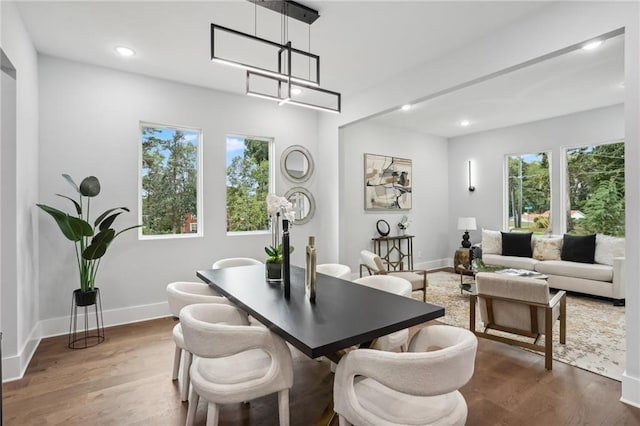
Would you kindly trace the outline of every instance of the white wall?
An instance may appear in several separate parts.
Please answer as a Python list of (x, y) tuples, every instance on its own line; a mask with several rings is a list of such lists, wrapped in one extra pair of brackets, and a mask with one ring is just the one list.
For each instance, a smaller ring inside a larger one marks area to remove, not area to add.
[[(303, 144), (314, 156), (317, 145), (317, 113), (296, 107), (279, 107), (274, 103), (58, 59), (41, 55), (40, 60), (41, 113), (40, 134), (40, 201), (66, 209), (70, 204), (53, 194), (60, 193), (72, 195), (60, 175), (67, 172), (78, 181), (91, 174), (101, 179), (102, 191), (92, 204), (92, 211), (99, 212), (115, 206), (129, 206), (133, 211), (118, 218), (121, 228), (137, 221), (139, 157), (139, 121), (195, 127), (203, 130), (204, 211), (200, 214), (205, 237), (139, 241), (135, 232), (124, 233), (113, 244), (101, 264), (97, 282), (101, 290), (106, 324), (110, 324), (167, 314), (165, 288), (168, 282), (178, 280), (197, 280), (196, 270), (210, 267), (213, 261), (224, 257), (247, 256), (263, 260), (266, 256), (263, 249), (270, 240), (270, 234), (235, 236), (226, 236), (225, 185), (225, 138), (228, 133), (273, 137), (276, 145), (276, 192), (281, 195), (294, 185), (284, 180), (279, 167), (280, 154), (291, 144)], [(71, 293), (78, 285), (72, 243), (65, 240), (50, 217), (40, 212), (41, 250), (40, 317), (43, 321), (43, 334), (60, 333), (67, 328)], [(313, 218), (308, 224), (294, 227), (292, 231), (293, 244), (297, 247), (291, 262), (302, 265), (307, 235), (316, 234), (316, 222)], [(314, 192), (316, 177), (302, 185)]]
[[(320, 188), (323, 203), (332, 208), (320, 219), (323, 228), (340, 230), (332, 238), (330, 250), (339, 254), (340, 246), (339, 239), (351, 237), (348, 230), (340, 229), (340, 197), (333, 188), (339, 187), (339, 127), (429, 96), (465, 85), (508, 68), (571, 46), (620, 28), (625, 27), (625, 137), (628, 147), (626, 154), (627, 260), (624, 274), (630, 277), (640, 276), (640, 221), (638, 217), (640, 210), (640, 153), (637, 146), (640, 142), (640, 130), (637, 119), (640, 114), (639, 62), (640, 40), (640, 12), (637, 2), (603, 2), (555, 2), (514, 23), (447, 55), (417, 67), (361, 93), (344, 99), (342, 114), (338, 117), (321, 116), (319, 135), (318, 156), (325, 166), (317, 177), (327, 185)], [(632, 286), (627, 293), (627, 343), (626, 370), (623, 378), (622, 399), (628, 403), (640, 406), (640, 286)]]
[(2, 182), (3, 214), (2, 225), (10, 223), (15, 229), (3, 229), (3, 244), (2, 321), (3, 331), (3, 374), (5, 378), (13, 378), (22, 374), (37, 343), (38, 295), (38, 227), (34, 205), (37, 199), (38, 185), (38, 168), (36, 163), (38, 147), (38, 102), (37, 55), (16, 8), (13, 3), (2, 2), (2, 47), (16, 69), (17, 75), (15, 90), (16, 101), (15, 122), (15, 140), (6, 140), (3, 133), (3, 154), (7, 153), (12, 158), (4, 158), (5, 163), (13, 161), (11, 173), (3, 172)]
[[(564, 161), (562, 148), (581, 146), (624, 140), (624, 105), (608, 107), (520, 125), (452, 138), (449, 142), (449, 180), (451, 184), (451, 196), (448, 201), (451, 214), (449, 229), (451, 233), (457, 232), (455, 219), (459, 216), (476, 216), (478, 230), (470, 232), (472, 242), (479, 242), (481, 238), (481, 229), (506, 230), (503, 225), (505, 176), (504, 155), (544, 152), (550, 152), (552, 201), (552, 225), (554, 234), (562, 234), (561, 223), (560, 198), (563, 193), (560, 184), (561, 168)], [(476, 189), (473, 193), (467, 190), (468, 183), (467, 168), (469, 159), (472, 163), (472, 179)], [(451, 252), (460, 245), (454, 245), (449, 247)]]
[[(440, 260), (447, 255), (446, 248), (433, 242), (448, 239), (446, 226), (438, 226), (448, 222), (448, 197), (447, 142), (445, 138), (427, 135), (396, 128), (387, 127), (365, 121), (340, 129), (340, 228), (345, 233), (345, 237), (340, 239), (340, 263), (349, 265), (355, 274), (359, 271), (359, 252), (364, 249), (373, 250), (371, 238), (379, 236), (376, 229), (376, 222), (380, 219), (386, 220), (392, 229), (390, 235), (398, 235), (399, 231), (397, 225), (403, 215), (407, 215), (411, 222), (407, 233), (415, 236), (413, 243), (414, 259), (414, 267), (440, 267)], [(412, 209), (404, 211), (373, 211), (364, 209), (364, 153), (377, 154), (412, 159)]]

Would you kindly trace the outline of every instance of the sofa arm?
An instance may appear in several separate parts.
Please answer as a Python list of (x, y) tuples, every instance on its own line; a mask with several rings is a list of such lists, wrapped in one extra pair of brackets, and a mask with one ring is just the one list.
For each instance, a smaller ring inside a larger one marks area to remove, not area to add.
[(624, 271), (624, 267), (625, 257), (615, 257), (613, 261), (613, 279), (612, 286), (613, 284), (612, 295), (612, 299), (625, 299), (625, 286)]

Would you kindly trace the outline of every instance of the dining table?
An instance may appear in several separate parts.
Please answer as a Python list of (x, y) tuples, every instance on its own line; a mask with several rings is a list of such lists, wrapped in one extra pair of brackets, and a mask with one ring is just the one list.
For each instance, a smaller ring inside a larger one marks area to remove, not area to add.
[(310, 358), (325, 356), (335, 362), (339, 361), (339, 351), (345, 348), (370, 342), (379, 337), (444, 316), (445, 311), (443, 307), (400, 296), (321, 273), (317, 273), (315, 302), (311, 302), (305, 293), (305, 268), (290, 265), (290, 297), (285, 299), (284, 284), (280, 281), (266, 281), (264, 264), (229, 268), (198, 270), (197, 276), (235, 304)]

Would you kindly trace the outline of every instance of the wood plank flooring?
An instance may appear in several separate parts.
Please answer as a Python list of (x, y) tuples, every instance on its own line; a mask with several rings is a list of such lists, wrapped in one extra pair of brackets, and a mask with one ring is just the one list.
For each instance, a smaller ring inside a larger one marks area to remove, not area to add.
[[(81, 350), (68, 350), (66, 335), (42, 340), (24, 378), (4, 385), (4, 425), (184, 425), (188, 405), (180, 402), (177, 383), (170, 380), (174, 349), (171, 330), (175, 323), (171, 317), (106, 329), (106, 342), (95, 347)], [(480, 339), (474, 378), (461, 390), (469, 406), (467, 425), (640, 425), (640, 410), (619, 402), (621, 386), (619, 382), (555, 361), (552, 372), (544, 370), (544, 357), (507, 345)], [(291, 396), (291, 425), (311, 425), (319, 418), (331, 395), (333, 378), (327, 361), (311, 360), (298, 353), (294, 355), (295, 378)], [(222, 407), (219, 425), (277, 425), (277, 398), (273, 395), (252, 401), (248, 404), (231, 404)], [(196, 421), (197, 425), (205, 425), (206, 405), (201, 400)]]

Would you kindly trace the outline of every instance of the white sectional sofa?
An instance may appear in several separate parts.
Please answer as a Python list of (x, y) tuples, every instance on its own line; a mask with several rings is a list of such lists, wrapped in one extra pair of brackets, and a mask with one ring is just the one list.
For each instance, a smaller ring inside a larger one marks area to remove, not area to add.
[[(496, 236), (501, 234), (497, 231), (488, 231), (483, 231), (482, 258), (483, 262), (488, 265), (497, 265), (512, 268), (532, 270), (547, 275), (549, 287), (559, 289), (599, 296), (614, 299), (616, 304), (623, 304), (625, 295), (623, 271), (624, 261), (624, 239), (600, 235), (596, 235), (595, 263), (583, 263), (571, 261), (561, 260), (559, 255), (540, 255), (540, 250), (536, 253), (535, 247), (536, 243), (543, 245), (554, 238), (562, 241), (562, 236), (539, 237), (533, 236), (531, 240), (533, 257), (507, 256), (497, 253), (498, 247), (495, 241)], [(490, 233), (494, 235), (484, 235)]]

